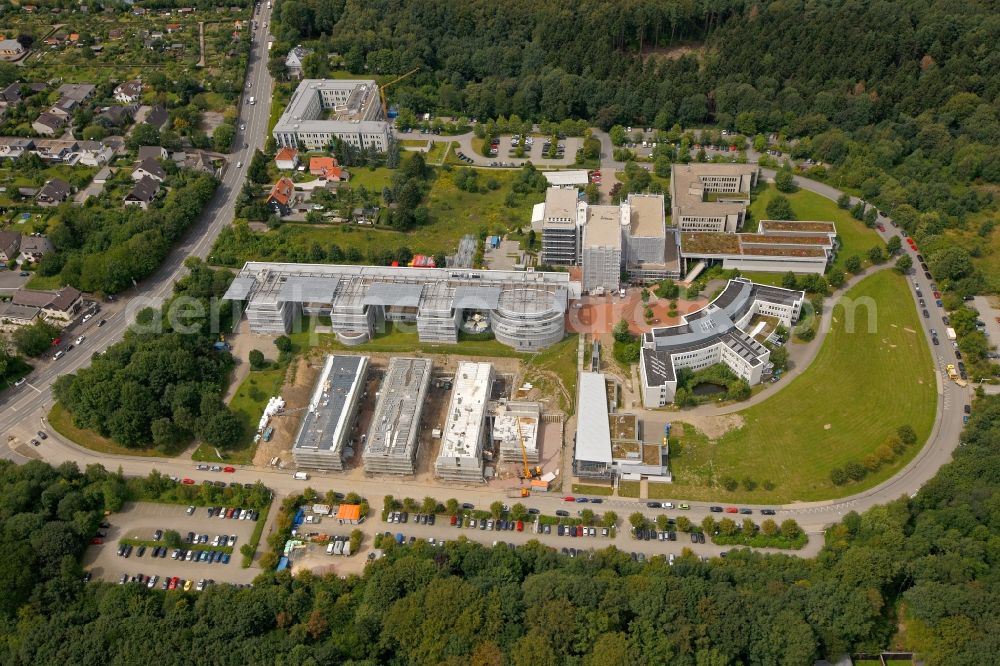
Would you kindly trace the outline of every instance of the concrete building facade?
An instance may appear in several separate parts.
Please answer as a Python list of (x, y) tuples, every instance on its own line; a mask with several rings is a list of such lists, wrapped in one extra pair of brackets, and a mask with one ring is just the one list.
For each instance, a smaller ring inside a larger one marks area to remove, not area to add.
[(676, 164), (672, 166), (670, 186), (672, 224), (682, 231), (708, 231), (734, 233), (742, 227), (749, 202), (749, 193), (758, 181), (759, 168), (753, 164), (708, 163), (704, 164)]
[(623, 210), (617, 206), (595, 206), (587, 206), (587, 223), (583, 230), (582, 256), (583, 282), (584, 291), (592, 293), (599, 290), (613, 291), (619, 288), (620, 282), (623, 252), (622, 243), (623, 227), (622, 220)]
[(577, 265), (580, 260), (580, 245), (582, 229), (585, 219), (585, 210), (586, 204), (579, 201), (577, 188), (561, 187), (549, 187), (546, 191), (542, 228), (542, 264), (557, 266)]
[(312, 150), (324, 150), (337, 138), (357, 148), (384, 152), (388, 150), (391, 127), (384, 117), (378, 92), (378, 86), (374, 80), (306, 79), (300, 82), (286, 108), (271, 132), (279, 146)]
[(760, 382), (770, 358), (770, 350), (746, 331), (754, 316), (770, 317), (789, 329), (798, 319), (805, 296), (803, 292), (762, 285), (743, 279), (732, 279), (717, 298), (700, 310), (682, 316), (683, 323), (673, 326), (655, 328), (643, 335), (639, 366), (644, 407), (655, 408), (673, 402), (678, 387), (677, 372), (681, 367), (697, 371), (719, 363), (725, 364), (732, 372), (752, 385)]
[(430, 383), (432, 364), (430, 359), (396, 357), (391, 359), (386, 373), (381, 382), (373, 415), (367, 435), (362, 458), (366, 474), (411, 475), (415, 474), (415, 462), (419, 440), (420, 420)]
[(351, 433), (356, 421), (359, 406), (365, 391), (365, 384), (369, 358), (364, 356), (328, 355), (316, 383), (306, 412), (302, 419), (293, 447), (293, 459), (298, 467), (342, 472), (347, 451), (352, 448)]
[(224, 296), (229, 300), (246, 302), (245, 312), (253, 333), (287, 334), (302, 316), (330, 317), (332, 331), (343, 345), (353, 345), (369, 341), (386, 322), (414, 326), (422, 342), (457, 343), (459, 331), (473, 319), (505, 345), (524, 351), (540, 350), (561, 340), (565, 333), (565, 316), (568, 300), (580, 296), (580, 283), (571, 281), (568, 273), (524, 271), (476, 271), (463, 269), (392, 267), (247, 262)]
[(463, 362), (458, 365), (446, 419), (442, 433), (440, 450), (435, 463), (435, 476), (442, 480), (473, 483), (483, 483), (484, 444), (488, 430), (487, 425), (487, 415), (494, 377), (493, 364), (482, 362)]
[(493, 418), (492, 437), (499, 450), (500, 462), (521, 465), (525, 456), (530, 464), (537, 465), (540, 459), (539, 434), (541, 423), (541, 404), (537, 402), (515, 401), (508, 401), (496, 407)]

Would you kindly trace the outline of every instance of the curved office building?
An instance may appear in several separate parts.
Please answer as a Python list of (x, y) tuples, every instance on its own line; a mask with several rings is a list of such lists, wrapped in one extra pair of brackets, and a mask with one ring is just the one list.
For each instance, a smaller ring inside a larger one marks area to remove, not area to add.
[(278, 334), (290, 333), (301, 317), (330, 317), (330, 330), (342, 344), (352, 346), (369, 341), (390, 324), (404, 330), (415, 330), (421, 342), (456, 344), (460, 332), (485, 333), (492, 330), (498, 341), (520, 351), (536, 351), (560, 341), (565, 333), (565, 316), (568, 300), (580, 298), (580, 283), (571, 281), (568, 272), (482, 270), (247, 262), (224, 295), (227, 300), (244, 302), (247, 319), (253, 333)]
[(685, 368), (697, 371), (719, 363), (725, 364), (732, 372), (752, 385), (760, 382), (769, 361), (770, 351), (756, 336), (767, 324), (759, 322), (753, 331), (749, 329), (755, 315), (790, 328), (800, 315), (804, 292), (757, 284), (745, 279), (732, 279), (714, 300), (698, 311), (682, 316), (682, 323), (673, 326), (659, 327), (643, 335), (639, 367), (643, 390), (643, 403), (649, 409), (673, 402), (677, 386), (676, 369)]
[(522, 351), (537, 350), (559, 342), (564, 335), (565, 327), (566, 291), (543, 286), (536, 287), (517, 287), (502, 292), (492, 315), (492, 329), (497, 340), (509, 346)]

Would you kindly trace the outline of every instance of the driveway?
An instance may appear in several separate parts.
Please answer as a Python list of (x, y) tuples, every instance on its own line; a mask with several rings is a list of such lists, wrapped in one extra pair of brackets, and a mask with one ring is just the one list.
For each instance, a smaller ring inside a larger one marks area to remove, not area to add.
[(19, 270), (0, 269), (0, 291), (12, 291), (21, 288), (31, 277), (21, 277)]

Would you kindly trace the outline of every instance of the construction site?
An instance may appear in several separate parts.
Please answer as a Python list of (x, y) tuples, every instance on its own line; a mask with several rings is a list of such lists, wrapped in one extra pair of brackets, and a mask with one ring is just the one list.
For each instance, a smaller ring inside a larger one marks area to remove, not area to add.
[[(541, 478), (555, 479), (561, 465), (564, 414), (523, 381), (524, 363), (517, 358), (475, 359), (453, 355), (392, 356), (379, 353), (367, 354), (336, 353), (300, 358), (291, 370), (280, 394), (285, 406), (268, 421), (272, 436), (258, 443), (257, 464), (343, 474), (347, 478), (379, 477), (409, 479), (422, 483), (495, 485), (544, 491), (549, 487)], [(535, 399), (510, 400), (512, 391)]]

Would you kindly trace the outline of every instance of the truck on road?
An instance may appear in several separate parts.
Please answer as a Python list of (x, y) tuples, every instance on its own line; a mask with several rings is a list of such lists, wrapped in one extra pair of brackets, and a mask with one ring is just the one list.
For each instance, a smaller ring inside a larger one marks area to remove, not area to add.
[(293, 474), (293, 478), (297, 480), (307, 480), (310, 478), (309, 477), (308, 473), (304, 472), (296, 472)]
[(949, 378), (953, 380), (955, 383), (961, 387), (967, 386), (967, 382), (961, 378), (954, 364), (948, 364), (946, 368)]

